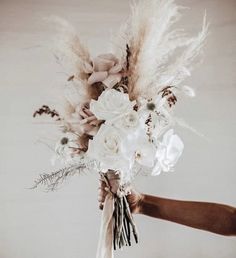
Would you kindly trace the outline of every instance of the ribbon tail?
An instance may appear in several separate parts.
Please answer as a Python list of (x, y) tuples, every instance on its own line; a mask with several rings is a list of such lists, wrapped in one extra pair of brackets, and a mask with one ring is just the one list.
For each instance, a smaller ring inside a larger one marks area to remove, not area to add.
[(113, 245), (113, 226), (112, 222), (114, 207), (114, 199), (111, 193), (109, 193), (106, 197), (103, 208), (101, 223), (97, 253), (96, 258), (114, 258)]

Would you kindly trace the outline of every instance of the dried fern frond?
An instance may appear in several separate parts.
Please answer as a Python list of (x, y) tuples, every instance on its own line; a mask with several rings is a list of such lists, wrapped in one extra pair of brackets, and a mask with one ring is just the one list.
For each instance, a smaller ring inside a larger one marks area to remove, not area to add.
[(50, 173), (48, 173), (40, 174), (38, 179), (35, 180), (35, 182), (34, 186), (29, 189), (34, 189), (41, 185), (45, 187), (47, 191), (53, 191), (55, 190), (68, 178), (75, 175), (76, 174), (80, 174), (86, 170), (87, 168), (86, 164), (76, 164), (60, 169), (57, 171)]

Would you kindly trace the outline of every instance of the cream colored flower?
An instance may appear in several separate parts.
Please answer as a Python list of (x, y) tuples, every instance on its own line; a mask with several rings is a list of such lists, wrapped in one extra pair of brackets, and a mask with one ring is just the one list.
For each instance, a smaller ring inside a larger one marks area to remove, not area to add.
[(79, 139), (77, 135), (73, 133), (69, 133), (69, 132), (62, 136), (56, 144), (55, 147), (55, 155), (52, 159), (52, 163), (55, 164), (56, 160), (60, 159), (62, 162), (63, 163), (67, 164), (68, 163), (72, 160), (75, 155), (77, 155), (77, 150), (81, 149), (80, 148)]
[(129, 98), (128, 94), (125, 94), (113, 89), (108, 89), (104, 91), (103, 91), (101, 95), (99, 96), (98, 100), (91, 100), (90, 107), (91, 112), (100, 120), (108, 120), (115, 119), (128, 113), (133, 110), (133, 105), (134, 107), (135, 103), (130, 101)]
[(173, 129), (171, 129), (165, 133), (162, 141), (158, 147), (156, 154), (157, 161), (153, 169), (152, 174), (153, 175), (157, 175), (161, 173), (161, 171), (166, 172), (172, 171), (178, 160), (182, 154), (184, 147), (184, 145), (181, 139), (175, 134), (174, 135)]
[(143, 127), (150, 136), (153, 139), (157, 139), (161, 134), (167, 130), (171, 123), (171, 116), (167, 109), (166, 108), (165, 103), (166, 105), (166, 99), (161, 97), (162, 96), (158, 96), (155, 100), (149, 99), (151, 100), (141, 99), (139, 101), (139, 106), (138, 113), (140, 117), (140, 122), (143, 126)]
[(66, 118), (66, 122), (68, 123), (70, 130), (74, 131), (75, 132), (79, 135), (88, 134), (86, 135), (94, 136), (97, 132), (99, 128), (100, 124), (104, 121), (98, 120), (95, 116), (90, 110), (87, 103), (83, 105), (78, 105), (74, 112), (67, 116)]
[(129, 133), (133, 133), (138, 129), (140, 125), (139, 116), (137, 112), (133, 110), (131, 110), (131, 111), (118, 118), (118, 119), (113, 121), (112, 124), (115, 127), (123, 131), (128, 134)]
[(88, 84), (92, 85), (93, 84), (97, 82), (102, 82), (106, 87), (110, 88), (114, 87), (117, 83), (119, 83), (122, 77), (122, 76), (121, 72), (122, 68), (121, 64), (119, 64), (119, 60), (112, 54), (102, 54), (95, 58), (91, 64), (86, 63), (84, 66), (84, 69), (86, 73), (91, 74), (88, 79)]
[(156, 153), (156, 148), (154, 144), (149, 139), (146, 133), (143, 129), (139, 127), (138, 130), (131, 132), (126, 136), (125, 143), (123, 146), (124, 147), (122, 150), (125, 156), (129, 159), (131, 166), (136, 162), (141, 165), (144, 166), (151, 168), (155, 165), (154, 164)]
[(98, 132), (93, 139), (89, 141), (89, 145), (87, 153), (89, 157), (94, 159), (100, 162), (101, 169), (105, 171), (109, 169), (123, 171), (129, 170), (129, 162), (123, 154), (122, 147), (125, 135), (119, 130), (110, 125), (102, 124)]

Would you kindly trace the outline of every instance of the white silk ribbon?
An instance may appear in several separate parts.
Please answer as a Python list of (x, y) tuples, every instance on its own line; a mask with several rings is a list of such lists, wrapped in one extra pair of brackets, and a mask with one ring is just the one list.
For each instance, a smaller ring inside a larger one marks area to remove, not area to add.
[(112, 193), (109, 192), (106, 197), (103, 208), (101, 223), (97, 253), (96, 258), (114, 258), (113, 245), (113, 219), (114, 203), (114, 199)]

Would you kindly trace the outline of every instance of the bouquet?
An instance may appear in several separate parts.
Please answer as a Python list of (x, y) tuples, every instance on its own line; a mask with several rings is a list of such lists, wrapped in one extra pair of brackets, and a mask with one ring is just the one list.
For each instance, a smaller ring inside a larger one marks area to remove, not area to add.
[[(61, 48), (57, 48), (56, 57), (58, 62), (70, 63), (70, 75), (67, 79), (67, 83), (62, 93), (63, 99), (63, 108), (59, 111), (44, 105), (34, 113), (34, 117), (45, 114), (50, 116), (60, 128), (62, 136), (55, 145), (55, 159), (63, 162), (63, 168), (50, 174), (42, 174), (35, 182), (35, 187), (41, 184), (46, 185), (48, 190), (55, 190), (66, 178), (87, 170), (94, 170), (106, 182), (109, 193), (104, 204), (99, 244), (97, 254), (97, 258), (113, 257), (113, 249), (131, 245), (131, 234), (138, 243), (138, 233), (127, 201), (130, 185), (135, 176), (142, 170), (154, 177), (162, 172), (168, 172), (173, 170), (184, 149), (184, 145), (179, 136), (174, 133), (173, 127), (178, 120), (173, 115), (174, 107), (180, 95), (184, 94), (191, 97), (195, 95), (193, 89), (182, 83), (191, 73), (193, 60), (200, 53), (208, 31), (208, 25), (204, 16), (202, 30), (194, 37), (189, 37), (182, 29), (173, 29), (172, 25), (178, 21), (182, 7), (177, 6), (172, 0), (133, 1), (130, 18), (121, 28), (113, 44), (113, 52), (92, 57), (86, 47), (82, 44), (73, 27), (60, 18), (54, 17), (53, 20), (59, 24), (62, 35), (57, 41)], [(116, 180), (115, 189), (110, 188), (109, 180)]]

